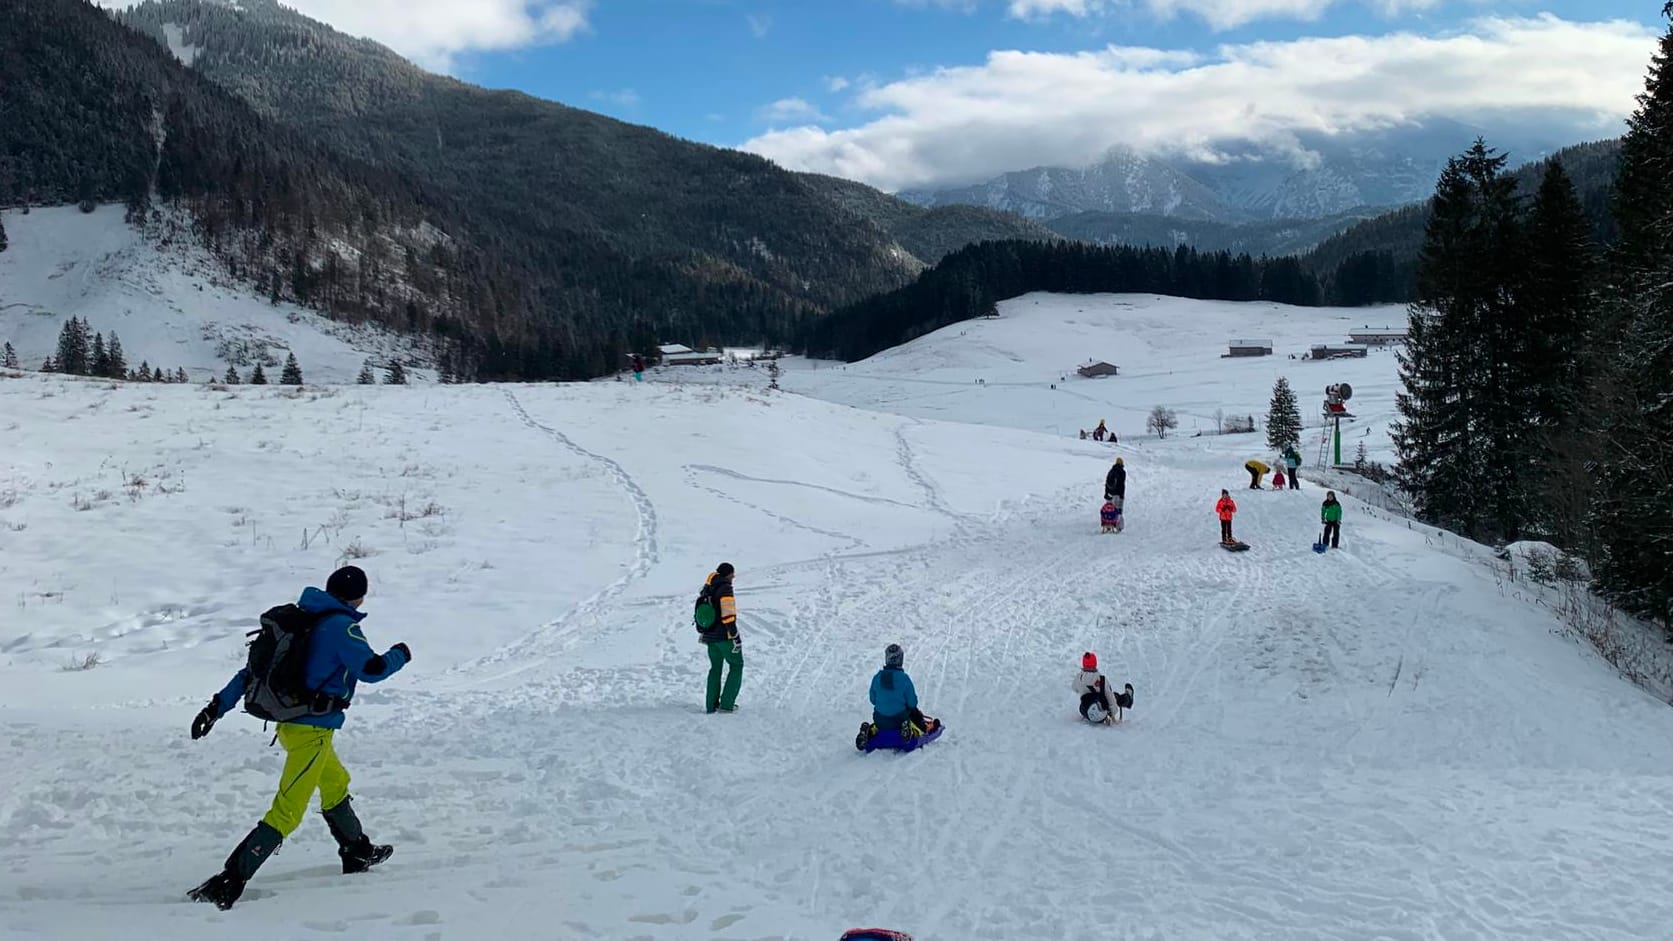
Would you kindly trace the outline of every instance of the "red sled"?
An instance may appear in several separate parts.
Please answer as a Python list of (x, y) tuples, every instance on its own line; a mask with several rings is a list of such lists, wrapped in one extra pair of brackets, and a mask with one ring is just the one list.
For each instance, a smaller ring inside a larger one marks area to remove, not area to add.
[(903, 932), (874, 928), (859, 928), (849, 930), (842, 935), (839, 941), (913, 941), (912, 936)]

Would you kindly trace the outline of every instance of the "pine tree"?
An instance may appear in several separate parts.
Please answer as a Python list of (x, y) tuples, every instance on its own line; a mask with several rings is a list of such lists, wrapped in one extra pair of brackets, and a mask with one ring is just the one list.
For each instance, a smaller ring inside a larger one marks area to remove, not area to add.
[(385, 384), (403, 385), (407, 383), (407, 376), (403, 365), (397, 360), (391, 360), (390, 364), (386, 367)]
[(115, 379), (120, 379), (125, 376), (127, 369), (125, 358), (119, 338), (115, 332), (111, 330), (106, 345), (109, 370), (103, 375)]
[(0, 252), (4, 252), (9, 247), (9, 242), (3, 222), (3, 216), (0, 216)]
[(1625, 610), (1657, 620), (1673, 636), (1673, 567), (1666, 562), (1673, 553), (1673, 286), (1673, 195), (1666, 184), (1673, 141), (1673, 28), (1663, 34), (1623, 143), (1613, 208), (1620, 235), (1610, 254), (1606, 307), (1593, 342), (1595, 362), (1611, 364), (1596, 380), (1585, 423), (1597, 429), (1594, 451), (1588, 456), (1597, 467), (1589, 525), (1598, 548), (1590, 560), (1598, 588)]
[(5, 342), (3, 351), (0, 351), (0, 366), (9, 369), (20, 369), (20, 364), (19, 359), (13, 346), (9, 342)]
[(60, 372), (77, 375), (87, 375), (90, 364), (90, 345), (86, 323), (76, 317), (72, 317), (64, 323), (59, 336), (57, 356), (57, 367)]
[(102, 334), (94, 333), (90, 362), (90, 375), (103, 377), (109, 375), (110, 362)]
[(235, 366), (229, 365), (223, 378), (223, 383), (227, 385), (236, 385), (241, 384), (241, 380)]
[(1296, 397), (1286, 378), (1281, 377), (1276, 380), (1272, 393), (1267, 421), (1267, 445), (1279, 453), (1288, 448), (1299, 447), (1302, 430), (1302, 421)]
[(299, 386), (303, 384), (302, 372), (294, 353), (290, 353), (283, 368), (280, 383), (286, 385)]
[(174, 375), (174, 381), (177, 383), (187, 383), (190, 381), (187, 373), (183, 367), (178, 367)]
[(247, 384), (256, 385), (266, 385), (268, 382), (260, 362), (258, 362), (252, 371)]
[(136, 376), (138, 382), (150, 382), (154, 381), (154, 377), (147, 361), (143, 360)]
[(1521, 277), (1522, 235), (1514, 181), (1502, 171), (1507, 159), (1478, 140), (1468, 153), (1449, 161), (1438, 183), (1419, 263), (1415, 303), (1410, 307), (1407, 343), (1399, 355), (1403, 391), (1395, 395), (1399, 419), (1391, 430), (1399, 460), (1397, 476), (1424, 519), (1474, 538), (1517, 538), (1528, 517), (1530, 479), (1520, 462), (1528, 441), (1528, 420), (1519, 396), (1526, 377), (1525, 339), (1515, 298)]
[(369, 358), (364, 361), (362, 369), (357, 378), (357, 383), (364, 385), (377, 383), (371, 360)]
[(54, 373), (58, 371), (57, 364), (53, 357), (49, 356), (43, 362), (39, 371), (43, 373)]

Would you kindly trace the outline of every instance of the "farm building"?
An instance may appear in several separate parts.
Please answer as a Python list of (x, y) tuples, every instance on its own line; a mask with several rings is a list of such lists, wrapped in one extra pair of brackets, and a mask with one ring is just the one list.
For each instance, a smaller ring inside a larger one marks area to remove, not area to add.
[(722, 362), (723, 355), (718, 349), (700, 352), (679, 344), (665, 344), (658, 347), (661, 365), (712, 365)]
[(1273, 344), (1271, 340), (1246, 339), (1234, 339), (1229, 342), (1229, 353), (1222, 356), (1221, 358), (1266, 356), (1273, 354)]
[(1097, 378), (1117, 375), (1119, 367), (1106, 362), (1098, 361), (1079, 367), (1076, 372), (1081, 376), (1087, 378)]
[(1367, 356), (1367, 346), (1355, 344), (1343, 344), (1341, 345), (1316, 345), (1311, 348), (1309, 358), (1315, 360), (1349, 358), (1363, 358)]
[(1383, 346), (1400, 343), (1404, 343), (1407, 337), (1407, 331), (1403, 328), (1381, 327), (1375, 328), (1368, 326), (1349, 331), (1348, 343), (1369, 346)]

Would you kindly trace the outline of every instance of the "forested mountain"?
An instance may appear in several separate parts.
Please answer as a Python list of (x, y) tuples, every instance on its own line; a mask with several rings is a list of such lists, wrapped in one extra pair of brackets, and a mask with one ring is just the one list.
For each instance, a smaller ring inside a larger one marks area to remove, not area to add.
[(925, 208), (859, 183), (835, 177), (803, 173), (800, 178), (840, 207), (855, 213), (891, 234), (901, 246), (926, 264), (933, 265), (952, 252), (974, 242), (1014, 239), (1052, 241), (1059, 237), (1051, 229), (1012, 213), (965, 205)]
[(1206, 252), (1225, 251), (1272, 256), (1297, 254), (1310, 250), (1324, 240), (1366, 219), (1382, 215), (1382, 210), (1362, 208), (1335, 215), (1313, 219), (1286, 219), (1237, 224), (1137, 213), (1084, 212), (1057, 218), (1046, 223), (1046, 228), (1067, 238), (1101, 244), (1117, 244), (1174, 248), (1183, 244)]
[(978, 243), (955, 252), (907, 286), (842, 309), (806, 328), (795, 347), (808, 355), (856, 361), (948, 325), (994, 312), (999, 301), (1034, 291), (1069, 293), (1142, 292), (1215, 300), (1265, 300), (1305, 306), (1317, 305), (1320, 295), (1318, 284), (1294, 258), (1260, 259), (1225, 252), (1205, 253), (1184, 245), (1176, 249), (1095, 246), (1083, 243), (1010, 241)]
[[(1409, 301), (1413, 298), (1415, 272), (1431, 210), (1427, 201), (1366, 220), (1318, 244), (1303, 256), (1303, 263), (1324, 285), (1328, 302), (1350, 306), (1369, 303)], [(1614, 240), (1615, 225), (1608, 209), (1622, 141), (1617, 139), (1566, 147), (1545, 160), (1526, 163), (1510, 174), (1519, 200), (1530, 201), (1537, 190), (1549, 160), (1559, 161), (1575, 186), (1580, 203), (1592, 225), (1594, 238), (1605, 246)]]

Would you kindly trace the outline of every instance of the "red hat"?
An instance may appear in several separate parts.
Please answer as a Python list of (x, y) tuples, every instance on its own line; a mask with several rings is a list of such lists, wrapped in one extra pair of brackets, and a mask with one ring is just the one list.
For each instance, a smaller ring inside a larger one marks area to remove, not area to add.
[(1089, 651), (1084, 653), (1082, 659), (1082, 669), (1088, 671), (1097, 671), (1097, 657), (1095, 653)]

